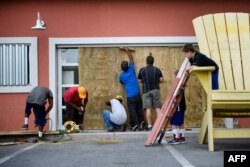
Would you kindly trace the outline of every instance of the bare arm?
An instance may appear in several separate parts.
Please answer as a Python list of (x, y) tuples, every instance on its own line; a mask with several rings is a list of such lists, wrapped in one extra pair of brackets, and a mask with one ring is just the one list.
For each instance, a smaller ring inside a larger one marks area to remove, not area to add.
[(53, 106), (53, 98), (48, 98), (48, 101), (49, 105), (47, 109), (46, 110), (46, 115), (49, 113)]
[(64, 102), (68, 104), (80, 112), (82, 112), (82, 111), (81, 107), (76, 106), (74, 103), (70, 102)]
[(86, 98), (82, 100), (82, 104), (83, 108), (82, 112), (84, 112), (87, 104), (88, 102), (88, 98)]
[(131, 53), (128, 48), (129, 47), (125, 47), (125, 50), (131, 63), (134, 63), (132, 54)]
[(121, 50), (126, 52), (130, 62), (133, 63), (134, 63), (132, 53), (131, 55), (131, 51), (135, 51), (133, 50), (132, 50), (127, 47), (122, 47), (124, 48), (120, 48)]
[(111, 106), (111, 105), (110, 101), (107, 101), (106, 104), (107, 106)]
[(159, 78), (160, 83), (163, 83), (164, 82), (164, 78), (162, 77)]

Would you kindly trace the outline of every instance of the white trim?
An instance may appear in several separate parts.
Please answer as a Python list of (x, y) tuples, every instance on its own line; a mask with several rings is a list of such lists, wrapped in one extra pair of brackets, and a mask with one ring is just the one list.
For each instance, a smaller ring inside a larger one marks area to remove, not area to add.
[(98, 45), (102, 45), (103, 47), (111, 45), (112, 46), (128, 45), (141, 46), (148, 46), (173, 45), (183, 44), (190, 43), (197, 43), (196, 37), (192, 36), (186, 36), (184, 37), (103, 37), (83, 38), (49, 38), (50, 41), (52, 41), (59, 46), (64, 47), (63, 45), (70, 45), (76, 47), (78, 46), (76, 45), (89, 45), (87, 46), (88, 48), (90, 44), (94, 47)]
[(86, 47), (103, 47), (114, 46), (112, 47), (124, 45), (129, 46), (170, 46), (175, 45), (173, 46), (189, 43), (197, 43), (196, 37), (192, 36), (185, 36), (181, 37), (180, 36), (176, 37), (103, 37), (81, 38), (49, 38), (49, 86), (50, 88), (54, 94), (54, 104), (55, 104), (50, 113), (50, 117), (52, 120), (53, 124), (50, 125), (50, 129), (53, 130), (57, 130), (58, 126), (58, 113), (56, 112), (60, 112), (62, 111), (58, 111), (57, 101), (62, 99), (58, 99), (57, 86), (58, 84), (56, 79), (57, 75), (57, 66), (59, 66), (55, 63), (57, 62), (56, 51), (58, 47), (79, 47), (77, 46)]
[(30, 85), (26, 86), (8, 86), (0, 87), (0, 93), (17, 93), (30, 92), (32, 88), (38, 85), (38, 64), (37, 60), (38, 55), (37, 50), (37, 37), (0, 37), (0, 44), (18, 44), (16, 43), (24, 44), (30, 44), (30, 57), (29, 55), (30, 61)]

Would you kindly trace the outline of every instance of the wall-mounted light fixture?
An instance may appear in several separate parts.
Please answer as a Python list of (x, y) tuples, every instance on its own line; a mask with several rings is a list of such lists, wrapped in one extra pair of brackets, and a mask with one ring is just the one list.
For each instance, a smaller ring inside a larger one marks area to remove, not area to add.
[(46, 29), (45, 24), (45, 23), (42, 19), (41, 21), (40, 14), (38, 11), (36, 25), (33, 27), (31, 28), (34, 30), (42, 30)]

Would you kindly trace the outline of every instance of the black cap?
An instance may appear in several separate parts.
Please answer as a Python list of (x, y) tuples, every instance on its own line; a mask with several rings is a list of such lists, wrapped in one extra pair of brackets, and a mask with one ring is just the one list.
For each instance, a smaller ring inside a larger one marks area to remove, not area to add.
[(121, 65), (121, 69), (124, 71), (127, 71), (128, 69), (128, 61), (122, 61)]

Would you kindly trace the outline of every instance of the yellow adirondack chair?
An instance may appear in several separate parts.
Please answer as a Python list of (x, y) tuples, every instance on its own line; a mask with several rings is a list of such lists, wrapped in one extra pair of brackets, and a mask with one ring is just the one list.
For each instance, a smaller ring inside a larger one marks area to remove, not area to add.
[(214, 139), (219, 138), (250, 138), (250, 129), (217, 129), (213, 127), (213, 118), (216, 117), (229, 118), (250, 117), (250, 50), (249, 13), (220, 13), (216, 14), (210, 14), (198, 17), (193, 20), (193, 23), (200, 51), (202, 53), (213, 59), (218, 65), (220, 69), (219, 72), (219, 90), (211, 90), (211, 74), (215, 67), (194, 67), (190, 72), (191, 74), (195, 74), (201, 83), (205, 93), (205, 99), (204, 116), (202, 122), (199, 138), (200, 145), (208, 141), (208, 151), (214, 151)]

